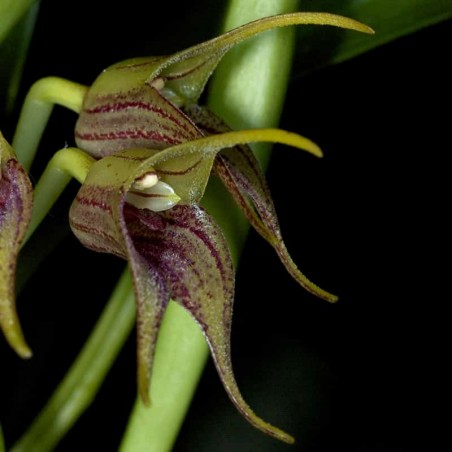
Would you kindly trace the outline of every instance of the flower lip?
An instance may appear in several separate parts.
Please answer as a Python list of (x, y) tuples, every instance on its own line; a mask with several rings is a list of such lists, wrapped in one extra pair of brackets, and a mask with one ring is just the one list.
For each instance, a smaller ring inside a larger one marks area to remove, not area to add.
[(161, 181), (157, 181), (156, 183), (146, 188), (138, 188), (134, 182), (132, 189), (126, 193), (126, 201), (138, 208), (150, 210), (154, 212), (160, 212), (171, 208), (178, 204), (181, 199), (175, 192), (171, 185)]

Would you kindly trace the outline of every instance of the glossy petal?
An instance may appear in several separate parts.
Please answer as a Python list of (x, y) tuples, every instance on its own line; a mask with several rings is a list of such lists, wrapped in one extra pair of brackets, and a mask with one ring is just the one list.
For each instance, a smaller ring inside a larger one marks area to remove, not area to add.
[[(283, 240), (276, 212), (271, 195), (264, 176), (258, 162), (250, 148), (246, 144), (221, 151), (216, 157), (214, 167), (216, 173), (221, 179), (250, 223), (259, 234), (272, 245), (289, 273), (300, 285), (313, 294), (330, 302), (337, 302), (337, 297), (325, 291), (310, 281), (296, 266), (287, 250)], [(192, 118), (199, 127), (209, 134), (218, 134), (230, 130), (223, 120), (215, 115), (206, 108), (197, 106), (192, 106), (186, 109), (186, 113)]]
[(15, 303), (14, 285), (17, 255), (31, 217), (32, 201), (32, 189), (30, 181), (26, 172), (16, 159), (9, 145), (0, 133), (0, 326), (7, 340), (13, 349), (22, 357), (27, 358), (31, 356), (31, 351), (24, 339), (17, 314)]
[(102, 73), (95, 81), (85, 97), (83, 108), (76, 126), (75, 134), (78, 147), (96, 157), (101, 157), (125, 149), (140, 147), (160, 149), (200, 137), (201, 133), (193, 123), (178, 107), (196, 103), (213, 71), (229, 49), (249, 38), (272, 28), (300, 24), (330, 25), (368, 33), (373, 32), (369, 27), (351, 19), (327, 13), (293, 13), (284, 15), (263, 18), (242, 26), (220, 36), (167, 57), (136, 58), (113, 65)]

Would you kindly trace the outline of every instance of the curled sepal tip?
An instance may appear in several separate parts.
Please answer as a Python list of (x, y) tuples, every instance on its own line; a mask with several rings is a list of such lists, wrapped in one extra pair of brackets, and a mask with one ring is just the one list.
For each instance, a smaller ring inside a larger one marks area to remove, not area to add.
[(238, 146), (232, 149), (227, 149), (221, 152), (215, 162), (215, 170), (253, 227), (269, 244), (273, 246), (281, 261), (291, 276), (305, 289), (320, 298), (332, 303), (337, 302), (339, 297), (326, 291), (311, 281), (300, 271), (290, 255), (283, 240), (274, 204), (263, 174), (254, 155), (248, 146)]
[(240, 146), (222, 151), (215, 162), (215, 170), (251, 224), (258, 233), (273, 246), (281, 261), (291, 276), (305, 289), (320, 298), (332, 303), (337, 302), (339, 297), (324, 290), (312, 282), (300, 271), (290, 255), (283, 240), (276, 212), (270, 192), (256, 158), (248, 146)]
[(32, 201), (32, 188), (31, 183), (24, 169), (16, 159), (10, 146), (0, 132), (0, 326), (8, 342), (18, 355), (24, 358), (30, 358), (32, 353), (24, 338), (17, 314), (15, 302), (14, 286), (17, 256), (31, 217)]

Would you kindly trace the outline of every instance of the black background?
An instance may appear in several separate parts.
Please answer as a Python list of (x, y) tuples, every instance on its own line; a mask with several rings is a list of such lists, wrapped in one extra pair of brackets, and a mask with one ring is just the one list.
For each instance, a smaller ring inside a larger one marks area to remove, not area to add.
[[(234, 369), (243, 395), (257, 413), (295, 436), (298, 444), (290, 447), (267, 438), (244, 421), (227, 398), (212, 364), (208, 364), (174, 451), (331, 451), (396, 451), (434, 443), (441, 430), (433, 402), (438, 396), (439, 364), (447, 355), (439, 353), (445, 291), (440, 290), (443, 280), (437, 259), (445, 254), (446, 170), (446, 156), (450, 149), (450, 70), (446, 51), (451, 38), (450, 21), (406, 37), (353, 60), (303, 77), (293, 77), (280, 127), (308, 136), (322, 145), (326, 158), (319, 160), (287, 148), (276, 147), (268, 175), (286, 243), (295, 261), (314, 282), (340, 296), (340, 302), (334, 306), (315, 299), (293, 283), (266, 242), (251, 232), (238, 269), (232, 340)], [(39, 269), (19, 298), (19, 310), (35, 356), (30, 362), (21, 362), (1, 343), (0, 416), (8, 445), (18, 437), (59, 381), (94, 324), (123, 264), (112, 257), (91, 254), (69, 236)], [(139, 6), (106, 7), (101, 13), (92, 8), (104, 2), (81, 1), (74, 3), (44, 0), (24, 76), (24, 86), (45, 75), (56, 75), (89, 84), (104, 67), (131, 56), (168, 53), (214, 35), (220, 24), (211, 17), (221, 17), (222, 2), (158, 3), (141, 10)], [(134, 338), (130, 339), (93, 404), (57, 450), (116, 450), (135, 394)], [(71, 139), (75, 115), (57, 108), (40, 152), (42, 162)], [(63, 201), (54, 210), (52, 220), (65, 222), (68, 204)], [(72, 285), (74, 274), (82, 277), (85, 283)], [(76, 191), (75, 183), (67, 198)]]

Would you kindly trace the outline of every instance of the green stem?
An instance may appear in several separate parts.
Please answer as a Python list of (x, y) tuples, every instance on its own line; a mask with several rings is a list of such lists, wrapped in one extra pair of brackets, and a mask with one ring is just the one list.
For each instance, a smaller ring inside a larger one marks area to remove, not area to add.
[[(171, 450), (196, 388), (208, 353), (208, 347), (198, 328), (188, 314), (173, 306), (164, 316), (165, 327), (160, 330), (157, 346), (151, 385), (152, 407), (146, 408), (138, 400), (133, 410), (120, 450), (124, 452), (163, 452)], [(218, 70), (211, 92), (209, 104), (234, 127), (269, 127), (277, 125), (282, 107), (292, 55), (294, 32), (288, 29), (269, 32), (267, 36), (260, 36), (251, 44), (245, 45), (247, 57), (240, 60), (240, 68), (237, 67), (237, 60), (231, 56)], [(232, 204), (230, 198), (219, 184), (210, 184), (203, 203), (216, 218), (226, 235), (236, 264), (248, 228), (243, 218)], [(295, 0), (232, 0), (224, 27), (231, 28), (260, 17), (294, 11), (299, 3)], [(252, 58), (255, 51), (260, 55), (257, 59)]]
[(90, 167), (95, 160), (84, 152), (76, 148), (65, 148), (56, 152), (47, 165), (36, 186), (34, 192), (32, 219), (28, 228), (24, 244), (44, 218), (73, 177), (82, 184), (88, 172)]
[(33, 161), (40, 140), (46, 126), (54, 105), (57, 104), (72, 110), (77, 113), (80, 112), (87, 87), (67, 80), (56, 77), (47, 77), (37, 81), (30, 89), (25, 100), (13, 140), (12, 145), (18, 159), (27, 170), (29, 170)]
[[(209, 88), (210, 94), (209, 106), (234, 129), (269, 127), (274, 127), (278, 125), (282, 110), (286, 93), (294, 51), (295, 33), (295, 27), (289, 27), (272, 30), (254, 38), (233, 49), (225, 55), (220, 66), (216, 70)], [(299, 5), (299, 0), (287, 0), (283, 1), (273, 0), (264, 2), (260, 0), (231, 0), (224, 27), (230, 29), (261, 17), (296, 11)], [(266, 143), (252, 146), (264, 166), (268, 163), (270, 146)]]
[(131, 289), (131, 274), (126, 270), (119, 281), (106, 308), (101, 316), (93, 333), (64, 379), (31, 427), (26, 433), (12, 448), (10, 452), (45, 452), (53, 449), (58, 442), (91, 403), (118, 353), (132, 330), (135, 318), (134, 299)]

